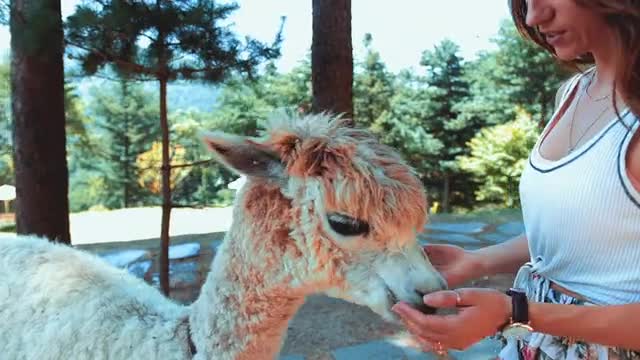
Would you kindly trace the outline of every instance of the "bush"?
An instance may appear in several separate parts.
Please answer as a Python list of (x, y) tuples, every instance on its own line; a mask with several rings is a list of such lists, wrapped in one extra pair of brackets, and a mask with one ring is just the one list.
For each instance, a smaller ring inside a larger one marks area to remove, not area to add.
[(480, 204), (485, 206), (491, 204), (507, 207), (518, 207), (520, 203), (518, 184), (530, 151), (534, 145), (539, 135), (537, 123), (533, 121), (531, 115), (520, 109), (516, 110), (516, 119), (506, 123), (482, 129), (478, 134), (467, 143), (471, 150), (470, 155), (458, 157), (457, 162), (462, 170), (469, 173), (479, 185), (475, 193), (475, 198)]

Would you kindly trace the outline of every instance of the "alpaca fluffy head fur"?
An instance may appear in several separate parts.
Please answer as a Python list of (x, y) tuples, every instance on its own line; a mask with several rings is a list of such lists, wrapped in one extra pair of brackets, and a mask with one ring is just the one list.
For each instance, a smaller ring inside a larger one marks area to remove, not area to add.
[(367, 131), (347, 126), (343, 119), (325, 114), (301, 116), (274, 115), (259, 137), (247, 137), (217, 132), (203, 134), (203, 142), (222, 164), (248, 179), (238, 193), (230, 240), (226, 247), (242, 260), (241, 268), (250, 269), (254, 276), (244, 282), (275, 284), (303, 295), (320, 292), (368, 307), (389, 321), (398, 321), (390, 308), (399, 300), (422, 307), (422, 294), (446, 288), (445, 282), (426, 257), (416, 239), (427, 219), (427, 203), (423, 185), (413, 171), (392, 148), (383, 145)]

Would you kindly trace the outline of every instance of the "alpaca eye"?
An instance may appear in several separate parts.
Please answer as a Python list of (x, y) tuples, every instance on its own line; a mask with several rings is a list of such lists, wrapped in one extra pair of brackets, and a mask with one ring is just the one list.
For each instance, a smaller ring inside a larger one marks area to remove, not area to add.
[(367, 234), (369, 231), (369, 225), (367, 222), (360, 220), (344, 215), (335, 213), (328, 214), (328, 220), (329, 224), (334, 231), (339, 234), (345, 236), (351, 236)]

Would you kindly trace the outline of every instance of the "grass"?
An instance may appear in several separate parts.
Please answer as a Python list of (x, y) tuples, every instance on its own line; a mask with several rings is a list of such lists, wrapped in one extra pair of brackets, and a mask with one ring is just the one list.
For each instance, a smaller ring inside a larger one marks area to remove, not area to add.
[(8, 224), (1, 224), (0, 227), (0, 232), (15, 232), (16, 230), (16, 225), (12, 223)]

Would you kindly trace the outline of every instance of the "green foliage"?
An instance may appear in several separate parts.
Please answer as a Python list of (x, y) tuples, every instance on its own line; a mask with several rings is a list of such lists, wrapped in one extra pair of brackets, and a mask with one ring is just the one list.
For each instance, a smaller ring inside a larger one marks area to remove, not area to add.
[(4, 224), (0, 225), (0, 232), (10, 232), (15, 233), (16, 231), (16, 224), (10, 223), (12, 224)]
[(89, 171), (82, 168), (76, 168), (70, 177), (69, 198), (70, 211), (77, 212), (97, 208), (95, 207), (106, 208), (103, 204), (107, 195), (104, 190), (105, 188), (105, 180), (103, 175), (97, 172)]
[[(178, 179), (174, 186), (173, 199), (178, 206), (211, 206), (223, 202), (226, 197), (223, 193), (226, 189), (226, 185), (233, 180), (236, 176), (215, 162), (207, 162), (201, 165), (176, 168), (171, 172)], [(181, 160), (173, 159), (172, 165), (199, 163), (212, 157), (206, 148), (202, 145), (199, 134), (203, 127), (211, 128), (213, 121), (210, 114), (193, 111), (181, 111), (171, 114), (175, 124), (171, 128), (173, 143), (184, 150)]]
[(11, 104), (10, 91), (10, 69), (8, 61), (5, 61), (0, 64), (0, 185), (5, 184), (14, 184), (14, 175), (12, 153), (11, 124), (11, 113), (10, 108)]
[(510, 21), (506, 21), (501, 24), (497, 37), (493, 40), (498, 47), (498, 51), (486, 52), (473, 63), (468, 65), (468, 80), (471, 84), (471, 96), (468, 101), (460, 104), (461, 121), (469, 121), (488, 125), (499, 124), (513, 119), (516, 115), (514, 111), (515, 106), (520, 106), (528, 112), (542, 125), (548, 120), (552, 113), (556, 92), (562, 82), (569, 74), (567, 70), (563, 69), (551, 55), (536, 45), (523, 39), (518, 33), (514, 25)]
[[(264, 72), (249, 80), (236, 76), (226, 82), (221, 89), (212, 114), (181, 113), (174, 116), (184, 119), (178, 121), (185, 135), (205, 127), (210, 130), (216, 130), (252, 136), (258, 135), (264, 121), (279, 110), (302, 113), (309, 111), (311, 104), (311, 70), (310, 61), (307, 57), (288, 73), (279, 74), (272, 63), (266, 65)], [(211, 205), (229, 205), (234, 192), (225, 187), (238, 176), (216, 163), (210, 163), (205, 167), (194, 167), (186, 178), (182, 180), (175, 192), (175, 199), (180, 203)], [(185, 145), (194, 151), (188, 151), (190, 161), (197, 161), (211, 156), (200, 146)], [(182, 140), (175, 140), (182, 144), (196, 138), (192, 136), (184, 136)], [(185, 118), (192, 117), (191, 126), (186, 126)]]
[(64, 86), (65, 92), (65, 126), (67, 134), (78, 138), (78, 141), (82, 141), (87, 135), (86, 127), (89, 120), (85, 113), (85, 109), (84, 104), (77, 92), (76, 85), (70, 82), (65, 82)]
[(8, 26), (9, 25), (10, 13), (10, 0), (1, 0), (0, 3), (0, 25)]
[(372, 36), (369, 34), (365, 34), (364, 44), (367, 51), (363, 61), (357, 63), (357, 67), (354, 71), (354, 108), (356, 123), (361, 126), (368, 127), (373, 125), (377, 121), (381, 121), (380, 118), (385, 111), (389, 111), (391, 104), (391, 100), (394, 94), (394, 76), (387, 69), (381, 58), (379, 53), (372, 48)]
[(266, 118), (273, 108), (267, 101), (265, 94), (270, 78), (266, 77), (260, 77), (258, 81), (245, 81), (237, 78), (227, 82), (221, 91), (212, 115), (212, 122), (209, 124), (211, 129), (222, 130), (251, 136), (256, 135), (259, 127), (258, 122)]
[(474, 129), (454, 122), (459, 114), (456, 105), (464, 101), (468, 95), (469, 85), (464, 77), (463, 59), (457, 55), (459, 48), (456, 44), (449, 40), (444, 40), (432, 51), (424, 51), (421, 62), (426, 69), (426, 81), (430, 98), (428, 130), (437, 138), (443, 142), (444, 148), (438, 168), (439, 172), (454, 172), (456, 168), (452, 161), (456, 156), (464, 153), (464, 144), (474, 134)]
[(426, 110), (428, 115), (426, 125), (427, 129), (432, 136), (442, 142), (442, 148), (435, 161), (432, 171), (425, 176), (427, 186), (439, 190), (431, 197), (441, 202), (444, 211), (449, 211), (452, 203), (459, 202), (463, 203), (469, 201), (469, 183), (465, 177), (460, 176), (460, 171), (455, 160), (457, 156), (466, 154), (468, 150), (464, 144), (477, 132), (473, 122), (460, 122), (456, 121), (460, 113), (458, 105), (466, 100), (469, 94), (469, 84), (465, 77), (464, 60), (458, 55), (459, 49), (458, 45), (449, 40), (444, 40), (432, 50), (424, 52), (421, 61), (426, 70), (425, 87), (430, 99)]
[[(70, 192), (91, 194), (94, 202), (83, 201), (79, 203), (74, 202), (79, 196), (71, 196), (70, 202), (74, 210), (85, 209), (96, 204), (100, 204), (108, 208), (118, 208), (144, 204), (150, 194), (137, 182), (141, 171), (136, 165), (138, 155), (150, 149), (153, 141), (159, 138), (157, 99), (152, 94), (143, 90), (141, 86), (123, 81), (117, 83), (108, 83), (91, 89), (91, 97), (86, 111), (93, 122), (83, 125), (84, 136), (70, 161), (72, 187)], [(97, 174), (102, 175), (100, 180), (95, 179)]]
[(518, 207), (520, 201), (518, 189), (519, 180), (527, 161), (530, 150), (534, 145), (539, 134), (536, 122), (532, 120), (531, 115), (520, 109), (515, 119), (504, 124), (487, 127), (481, 130), (468, 144), (471, 150), (471, 154), (467, 156), (460, 156), (457, 160), (461, 169), (471, 174), (474, 180), (478, 182), (479, 187), (475, 194), (477, 201), (482, 204), (494, 204), (505, 207)]
[(224, 80), (230, 71), (236, 70), (251, 75), (255, 68), (264, 61), (278, 57), (282, 31), (277, 32), (273, 45), (269, 46), (248, 37), (243, 44), (228, 26), (222, 26), (226, 18), (238, 8), (237, 4), (195, 0), (154, 1), (149, 0), (137, 1), (118, 0), (102, 1), (84, 1), (67, 20), (67, 42), (75, 48), (70, 54), (80, 61), (86, 74), (93, 74), (107, 65), (112, 65), (117, 73), (132, 77), (140, 77), (170, 81), (178, 79), (200, 79), (209, 82), (219, 82)]
[(226, 83), (222, 89), (212, 116), (211, 128), (252, 136), (256, 135), (261, 127), (261, 122), (265, 120), (276, 111), (281, 110), (302, 113), (308, 112), (311, 106), (311, 68), (309, 59), (306, 59), (286, 74), (278, 74), (273, 66), (267, 66), (264, 73), (257, 77), (255, 81), (246, 81), (236, 78)]
[[(9, 59), (5, 59), (0, 65), (0, 184), (14, 184), (14, 173), (12, 147), (13, 149), (11, 107), (11, 89), (10, 66)], [(67, 145), (70, 157), (73, 158), (76, 149), (88, 146), (86, 127), (89, 119), (84, 113), (84, 105), (81, 99), (77, 93), (75, 86), (66, 80), (64, 85), (65, 113), (66, 120), (65, 129), (67, 136)]]
[(303, 113), (310, 112), (312, 100), (311, 67), (311, 61), (309, 55), (300, 61), (289, 73), (281, 74), (277, 72), (275, 66), (269, 64), (266, 68), (265, 76), (260, 80), (264, 83), (264, 88), (256, 87), (259, 97), (264, 99), (265, 103), (271, 108), (278, 109), (286, 109)]
[(389, 110), (382, 113), (376, 122), (371, 126), (371, 130), (380, 138), (382, 142), (395, 148), (401, 152), (403, 156), (422, 176), (425, 182), (428, 178), (429, 174), (435, 172), (444, 146), (443, 142), (434, 136), (429, 127), (430, 113), (432, 99), (430, 93), (424, 85), (424, 80), (408, 72), (403, 72), (398, 75), (394, 91), (394, 96), (390, 99)]
[[(282, 74), (278, 73), (273, 64), (267, 64), (263, 73), (257, 76), (252, 80), (247, 80), (237, 76), (227, 81), (220, 91), (217, 102), (211, 115), (194, 122), (194, 129), (203, 124), (210, 130), (218, 130), (227, 132), (252, 136), (258, 135), (264, 121), (279, 110), (302, 113), (309, 111), (312, 102), (311, 89), (311, 72), (310, 59), (306, 58), (288, 73)], [(184, 180), (176, 191), (176, 198), (189, 203), (229, 205), (234, 192), (226, 188), (227, 184), (236, 179), (237, 175), (233, 174), (223, 167), (216, 163), (211, 163), (204, 167), (194, 168)], [(206, 158), (210, 155), (201, 153), (192, 159), (197, 162), (198, 156)]]
[[(369, 128), (385, 143), (396, 148), (419, 173), (426, 186), (431, 201), (449, 202), (448, 209), (471, 209), (479, 205), (516, 207), (518, 203), (517, 185), (523, 164), (537, 135), (536, 123), (547, 118), (552, 111), (556, 90), (567, 73), (561, 70), (549, 54), (520, 38), (512, 24), (503, 23), (495, 40), (498, 50), (484, 52), (474, 62), (465, 62), (458, 54), (458, 46), (448, 39), (422, 54), (423, 73), (418, 74), (407, 71), (391, 73), (375, 49), (370, 35), (365, 36), (366, 55), (354, 68), (354, 111), (357, 125)], [(264, 120), (279, 110), (306, 114), (311, 108), (311, 69), (309, 55), (289, 73), (279, 73), (271, 62), (262, 68), (257, 65), (278, 55), (279, 33), (271, 47), (249, 40), (243, 46), (222, 23), (237, 6), (191, 0), (153, 2), (149, 1), (93, 1), (85, 1), (67, 23), (67, 37), (74, 50), (71, 55), (80, 60), (86, 73), (94, 73), (111, 63), (117, 76), (173, 80), (205, 80), (223, 84), (210, 102), (212, 111), (179, 110), (170, 113), (171, 148), (180, 149), (180, 158), (174, 158), (172, 163), (199, 163), (211, 158), (196, 135), (200, 129), (221, 130), (240, 134), (257, 135)], [(234, 193), (225, 186), (237, 176), (213, 162), (203, 165), (174, 168), (173, 201), (179, 206), (207, 206), (230, 203)], [(114, 197), (117, 191), (105, 191), (115, 179), (116, 171), (82, 166), (72, 176), (74, 184), (82, 184), (72, 197), (72, 202), (86, 208), (98, 204), (117, 206), (106, 194)], [(106, 128), (121, 128), (123, 120), (114, 117), (103, 127), (97, 126), (97, 113), (92, 110), (89, 117), (68, 125), (76, 144), (87, 138), (106, 145)], [(73, 151), (72, 158), (81, 158), (94, 165), (107, 161), (98, 154), (107, 150), (97, 145)], [(74, 99), (77, 109), (68, 109), (68, 116), (82, 119), (82, 103)], [(157, 97), (148, 96), (144, 106), (157, 106)], [(117, 108), (122, 101), (112, 97), (108, 102), (110, 108)], [(142, 196), (140, 202), (151, 205), (156, 199)], [(96, 104), (87, 103), (86, 109), (94, 109)], [(98, 176), (102, 171), (115, 176)], [(155, 128), (152, 121), (146, 127)]]
[[(273, 44), (269, 46), (248, 37), (242, 43), (225, 23), (229, 15), (239, 7), (234, 3), (221, 4), (213, 1), (189, 0), (157, 1), (145, 0), (139, 1), (115, 0), (103, 1), (95, 0), (84, 2), (76, 8), (76, 13), (68, 18), (66, 26), (66, 41), (72, 48), (68, 54), (80, 62), (84, 73), (90, 75), (105, 69), (114, 71), (118, 76), (128, 79), (153, 79), (160, 83), (160, 125), (163, 135), (162, 147), (172, 149), (187, 149), (179, 144), (173, 146), (165, 141), (172, 124), (167, 117), (166, 85), (175, 80), (198, 80), (208, 83), (220, 83), (236, 73), (252, 77), (261, 63), (280, 56), (281, 28), (277, 33)], [(193, 176), (180, 176), (181, 181), (186, 181), (183, 189), (193, 190)], [(206, 171), (194, 170), (201, 185), (207, 183)], [(172, 199), (165, 195), (170, 192), (163, 192), (163, 202), (180, 201), (181, 192)], [(167, 263), (167, 250), (163, 248), (162, 261)], [(185, 162), (189, 157), (189, 152), (180, 150)], [(182, 174), (190, 171), (181, 168), (175, 170)], [(147, 158), (153, 158), (154, 152), (147, 152)], [(164, 277), (163, 288), (169, 286)], [(174, 189), (181, 184), (172, 184)], [(162, 158), (163, 164), (169, 159)], [(207, 199), (203, 194), (199, 199)]]
[(506, 93), (511, 102), (522, 107), (541, 123), (545, 123), (552, 114), (556, 91), (568, 74), (565, 70), (561, 69), (553, 57), (548, 53), (542, 50), (536, 45), (524, 40), (517, 32), (511, 23), (507, 22), (501, 27), (497, 41), (500, 50), (496, 55), (496, 60), (500, 67), (495, 75), (499, 82), (506, 85)]

